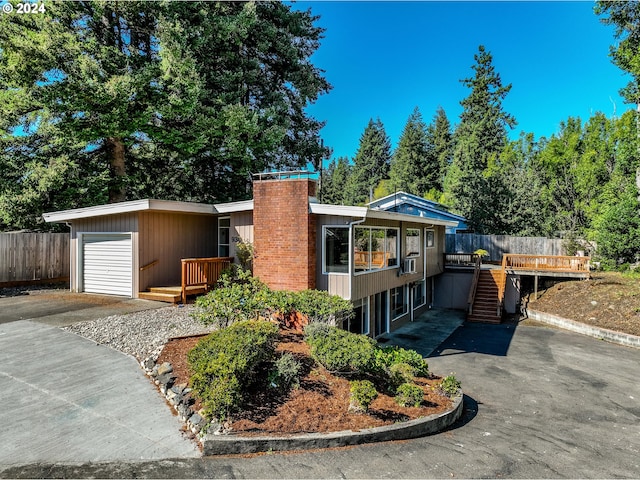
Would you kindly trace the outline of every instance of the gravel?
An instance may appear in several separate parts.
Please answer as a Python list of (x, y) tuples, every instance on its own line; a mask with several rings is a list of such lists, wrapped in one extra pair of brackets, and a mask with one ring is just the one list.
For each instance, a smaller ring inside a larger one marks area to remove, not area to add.
[(85, 322), (78, 323), (62, 328), (65, 330), (133, 356), (142, 361), (150, 357), (156, 360), (168, 338), (208, 333), (213, 330), (213, 326), (205, 326), (188, 315), (193, 311), (193, 304), (184, 306), (171, 306), (123, 315), (115, 315)]

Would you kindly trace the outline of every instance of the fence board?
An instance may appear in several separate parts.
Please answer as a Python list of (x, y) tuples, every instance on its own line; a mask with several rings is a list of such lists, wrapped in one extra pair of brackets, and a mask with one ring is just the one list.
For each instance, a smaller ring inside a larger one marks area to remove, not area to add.
[(551, 239), (543, 237), (520, 237), (501, 235), (454, 234), (447, 234), (445, 242), (446, 252), (451, 253), (471, 253), (478, 249), (485, 249), (489, 254), (489, 261), (501, 262), (503, 254), (509, 253), (516, 254), (547, 255), (566, 255), (566, 251), (563, 245), (563, 240), (559, 239)]
[(69, 244), (71, 236), (67, 233), (0, 233), (0, 284), (7, 284), (15, 282), (39, 282), (60, 279), (69, 277), (70, 271)]

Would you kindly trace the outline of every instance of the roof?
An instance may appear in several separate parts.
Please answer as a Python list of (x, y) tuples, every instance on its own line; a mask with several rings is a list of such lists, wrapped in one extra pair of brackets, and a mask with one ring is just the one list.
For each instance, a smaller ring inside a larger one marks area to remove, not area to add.
[(374, 201), (367, 204), (371, 209), (388, 210), (394, 209), (402, 205), (410, 205), (426, 213), (433, 213), (443, 217), (458, 221), (466, 222), (465, 218), (447, 211), (443, 205), (437, 202), (430, 200), (402, 191), (400, 191)]
[(437, 219), (401, 213), (391, 212), (383, 210), (378, 210), (365, 207), (333, 205), (314, 203), (310, 203), (310, 212), (313, 214), (351, 217), (355, 217), (365, 219), (377, 219), (401, 221), (420, 223), (429, 225), (454, 226), (458, 225), (457, 221)]

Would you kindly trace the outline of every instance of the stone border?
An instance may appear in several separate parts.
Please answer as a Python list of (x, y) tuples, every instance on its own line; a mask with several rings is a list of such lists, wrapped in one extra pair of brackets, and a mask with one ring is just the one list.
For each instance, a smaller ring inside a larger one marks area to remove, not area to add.
[(526, 311), (527, 318), (581, 334), (603, 340), (622, 345), (636, 348), (640, 348), (640, 337), (624, 333), (614, 331), (585, 324), (544, 312), (528, 309)]
[(453, 407), (446, 412), (401, 423), (358, 431), (344, 431), (328, 433), (317, 433), (297, 435), (285, 437), (244, 437), (237, 435), (217, 435), (209, 433), (202, 437), (203, 455), (216, 455), (243, 454), (274, 451), (285, 451), (328, 448), (386, 441), (410, 439), (425, 436), (439, 432), (452, 425), (461, 417), (463, 410), (463, 396), (460, 392), (453, 400)]

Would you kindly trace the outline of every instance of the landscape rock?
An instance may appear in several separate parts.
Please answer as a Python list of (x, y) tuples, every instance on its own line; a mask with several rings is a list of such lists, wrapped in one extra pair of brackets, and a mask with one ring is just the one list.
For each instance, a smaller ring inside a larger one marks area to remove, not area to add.
[(167, 362), (165, 362), (158, 366), (157, 372), (159, 376), (165, 375), (165, 374), (173, 372), (173, 368), (171, 364)]

